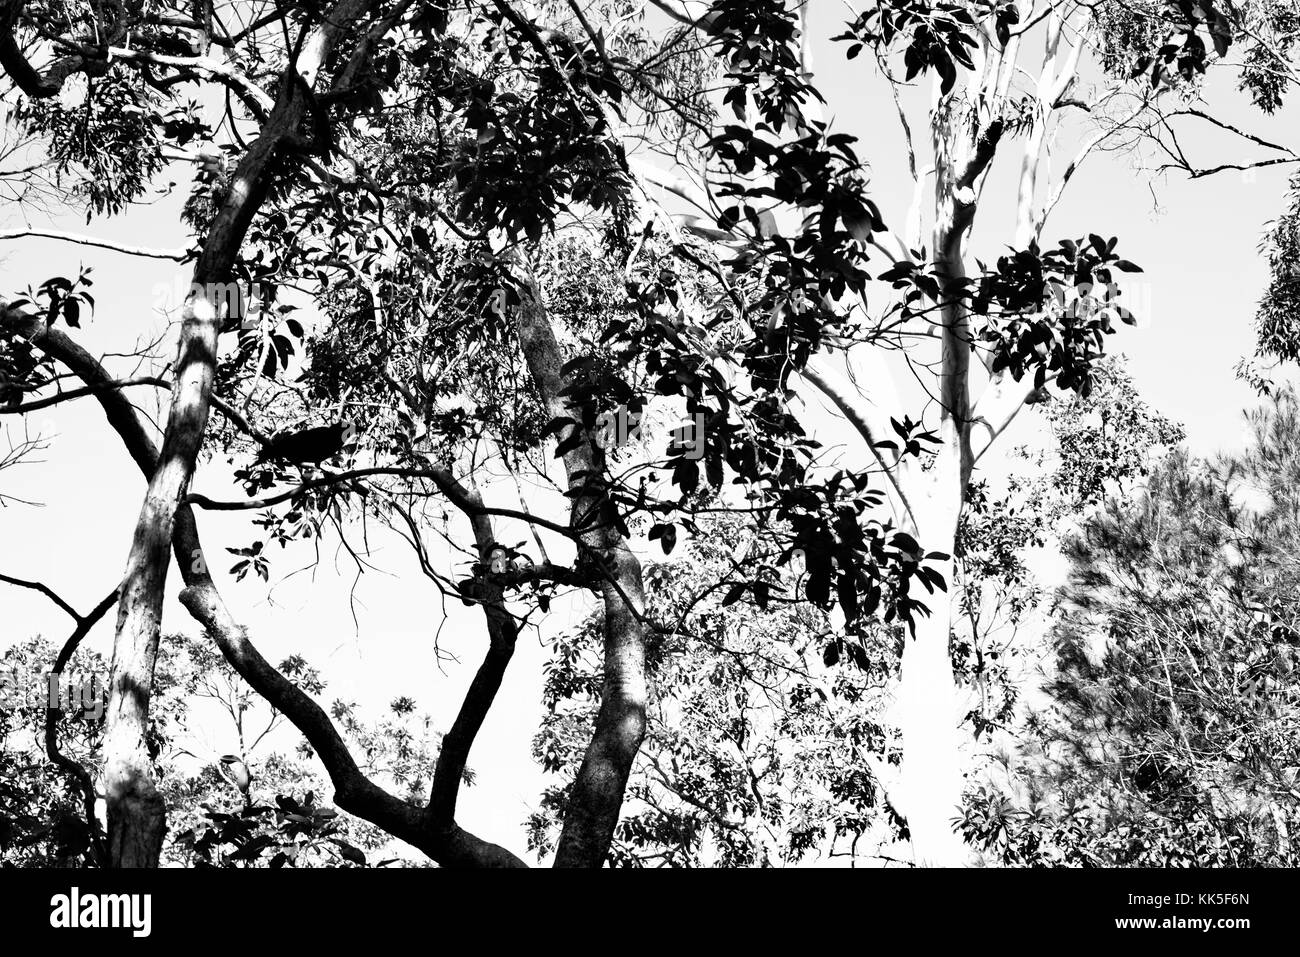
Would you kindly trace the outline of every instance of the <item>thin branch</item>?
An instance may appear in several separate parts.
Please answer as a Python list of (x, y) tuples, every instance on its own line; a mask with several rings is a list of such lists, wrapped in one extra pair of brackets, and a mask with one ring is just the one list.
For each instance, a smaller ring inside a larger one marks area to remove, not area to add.
[[(92, 776), (81, 763), (61, 752), (58, 740), (58, 723), (63, 713), (58, 704), (47, 701), (44, 731), (45, 748), (49, 759), (72, 778), (81, 792), (84, 816), (91, 836), (92, 848), (102, 867), (108, 863), (108, 848), (96, 814), (97, 794)], [(77, 626), (62, 647), (51, 669), (51, 683), (56, 682), (82, 641), (89, 632), (118, 602), (120, 589), (115, 587), (89, 614), (78, 619)]]
[(24, 580), (9, 576), (4, 574), (0, 574), (0, 581), (20, 587), (31, 589), (39, 592), (47, 597), (79, 624), (85, 618), (77, 612), (73, 607), (44, 583)]
[(47, 239), (104, 249), (142, 258), (164, 259), (179, 262), (183, 261), (192, 254), (190, 249), (162, 249), (130, 245), (96, 237), (55, 230), (19, 229), (15, 230), (0, 231), (0, 241), (33, 238)]

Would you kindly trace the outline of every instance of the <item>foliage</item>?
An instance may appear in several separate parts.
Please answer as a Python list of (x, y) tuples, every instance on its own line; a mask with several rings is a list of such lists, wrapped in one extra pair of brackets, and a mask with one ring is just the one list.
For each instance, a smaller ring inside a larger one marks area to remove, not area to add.
[(1034, 633), (1051, 623), (1044, 615), (1045, 585), (1034, 567), (1039, 555), (1049, 554), (1109, 495), (1123, 495), (1140, 483), (1161, 453), (1179, 445), (1184, 431), (1141, 400), (1122, 359), (1109, 356), (1090, 370), (1096, 384), (1088, 399), (1076, 398), (1039, 404), (1047, 433), (1043, 442), (1017, 447), (1008, 455), (1013, 470), (1005, 480), (984, 477), (973, 482), (959, 528), (956, 555), (959, 573), (955, 597), (960, 613), (955, 625), (952, 646), (954, 668), (965, 685), (979, 692), (965, 716), (978, 740), (1002, 740), (997, 732), (1017, 733), (1022, 722), (1025, 684), (1034, 680), (1027, 670), (1043, 651)]
[[(630, 0), (516, 5), (472, 1), (367, 8), (352, 56), (336, 49), (319, 89), (300, 88), (290, 37), (330, 16), (320, 5), (293, 5), (224, 41), (220, 71), (174, 54), (216, 42), (203, 25), (121, 10), (110, 23), (92, 5), (33, 3), (13, 11), (18, 30), (75, 50), (86, 96), (31, 94), (18, 116), (98, 216), (144, 201), (169, 147), (196, 144), (199, 166), (182, 219), (199, 236), (213, 227), (220, 206), (249, 187), (233, 175), (270, 103), (306, 102), (294, 129), (272, 131), (272, 159), (237, 218), (229, 281), (255, 293), (226, 311), (214, 390), (228, 421), (208, 438), (234, 468), (255, 512), (253, 541), (228, 546), (235, 582), (270, 581), (276, 544), (315, 547), (332, 526), (361, 570), (348, 519), (382, 519), (412, 544), (421, 570), (445, 596), (488, 605), (494, 663), (514, 640), (514, 624), (547, 614), (562, 585), (603, 592), (606, 618), (558, 639), (538, 749), (548, 769), (568, 778), (594, 728), (601, 626), (614, 620), (611, 563), (637, 535), (680, 557), (647, 569), (649, 652), (658, 696), (614, 852), (619, 863), (776, 863), (903, 831), (883, 781), (897, 757), (883, 703), (905, 635), (955, 592), (972, 628), (951, 644), (956, 671), (982, 694), (968, 715), (978, 737), (1008, 730), (1020, 697), (991, 625), (1017, 626), (1038, 604), (1024, 554), (1114, 486), (1144, 473), (1148, 452), (1175, 435), (1103, 361), (1107, 335), (1134, 318), (1120, 301), (1116, 274), (1139, 271), (1098, 233), (1048, 246), (1033, 238), (967, 273), (961, 250), (991, 157), (1002, 137), (1033, 136), (1066, 101), (1073, 75), (1052, 102), (957, 80), (987, 70), (1027, 25), (1016, 3), (881, 0), (847, 25), (845, 56), (901, 57), (907, 83), (933, 71), (940, 91), (931, 111), (945, 248), (878, 254), (891, 239), (854, 139), (824, 122), (800, 38), (800, 10), (783, 0), (717, 0), (688, 28), (654, 32)], [(941, 342), (941, 364), (970, 347), (991, 374), (1065, 394), (1064, 412), (1047, 412), (1059, 440), (1060, 467), (1007, 485), (967, 484), (968, 383), (960, 376), (955, 456), (926, 422), (901, 414), (869, 445), (923, 475), (941, 460), (959, 478), (949, 497), (968, 506), (957, 541), (933, 546), (891, 513), (877, 468), (826, 469), (796, 391), (816, 360), (853, 349), (908, 349), (927, 338)], [(150, 740), (181, 834), (169, 853), (206, 863), (352, 861), (383, 838), (314, 805), (321, 783), (292, 758), (249, 756), (272, 728), (246, 740), (246, 717), (258, 704), (209, 648), (188, 647), (190, 665), (160, 672)], [(1087, 8), (1108, 95), (1196, 97), (1206, 66), (1244, 49), (1243, 84), (1266, 111), (1282, 104), (1270, 58), (1290, 55), (1295, 20), (1286, 10), (1175, 0)], [(363, 771), (415, 804), (428, 790), (437, 736), (412, 702), (400, 698), (374, 725), (338, 701), (329, 715), (363, 759)], [(222, 780), (206, 754), (197, 772), (174, 754), (194, 693), (220, 701), (260, 788), (282, 800), (230, 810), (215, 799)], [(707, 172), (713, 226), (691, 227), (652, 199), (632, 154), (689, 160)], [(553, 486), (552, 458), (566, 458), (568, 525), (482, 503), (479, 485)], [(0, 337), (0, 403), (50, 384), (53, 366), (9, 336)], [(50, 280), (19, 303), (78, 326), (85, 278)], [(666, 409), (694, 425), (609, 445), (601, 423)], [(563, 785), (550, 791), (532, 826), (534, 847), (550, 849), (569, 797)], [(543, 369), (523, 333), (540, 312), (562, 355)], [(1286, 351), (1287, 294), (1275, 291), (1264, 326), (1271, 352)], [(224, 86), (225, 114), (199, 108), (176, 91), (201, 79)], [(325, 684), (300, 658), (279, 668), (300, 691), (318, 697)], [(527, 523), (533, 542), (493, 542), (487, 516)], [(331, 436), (314, 455), (275, 455), (303, 436)], [(438, 522), (435, 496), (455, 501), (465, 520)], [(1072, 15), (1059, 13), (1049, 63)], [(883, 311), (870, 303), (881, 285), (893, 290)], [(1278, 262), (1294, 259), (1280, 225)]]
[[(44, 745), (45, 705), (49, 701), (48, 684), (43, 677), (53, 656), (49, 643), (31, 639), (8, 648), (0, 658), (0, 778), (0, 867), (51, 866), (94, 866), (93, 833), (85, 817), (82, 795), (76, 783), (47, 758)], [(94, 704), (102, 717), (102, 697), (97, 701), (85, 694), (86, 711), (64, 709), (57, 726), (63, 753), (78, 761), (96, 760), (100, 734)], [(102, 673), (103, 659), (82, 652), (71, 661), (63, 674), (80, 681)]]
[[(391, 859), (405, 855), (385, 833), (316, 799), (329, 785), (306, 745), (283, 751), (282, 717), (261, 702), (208, 643), (173, 635), (162, 643), (148, 743), (174, 825), (163, 860), (201, 866), (362, 866), (379, 851)], [(44, 753), (44, 705), (0, 709), (0, 860), (4, 866), (96, 866), (81, 794), (65, 772), (54, 765)], [(333, 708), (347, 737), (365, 758), (367, 770), (389, 786), (422, 792), (439, 743), (427, 717), (417, 713), (409, 699), (397, 699), (382, 718), (372, 722), (352, 704), (336, 701)], [(61, 752), (98, 776), (103, 709), (101, 700), (97, 713), (65, 709), (58, 723)], [(275, 808), (243, 799), (207, 744), (216, 725), (203, 707), (214, 707), (227, 718), (230, 747), (246, 757), (253, 779), (252, 795), (274, 797)], [(40, 679), (48, 670), (55, 648), (39, 637), (13, 646), (0, 661), (0, 671), (15, 688)], [(63, 672), (71, 681), (90, 682), (102, 693), (107, 679), (107, 662), (95, 653), (79, 649)], [(283, 662), (280, 670), (310, 693), (320, 694), (325, 687), (316, 671), (298, 655)]]
[(1111, 500), (1069, 544), (1071, 578), (1060, 594), (1062, 610), (1054, 626), (1050, 705), (1036, 715), (1027, 749), (1030, 762), (1012, 787), (1013, 800), (989, 791), (976, 795), (965, 827), (969, 835), (1010, 863), (1075, 863), (1117, 865), (1293, 865), (1294, 793), (1300, 761), (1295, 742), (1300, 712), (1292, 679), (1296, 661), (1294, 559), (1299, 516), (1295, 487), (1300, 461), (1300, 406), (1294, 392), (1285, 389), (1249, 418), (1254, 442), (1245, 452), (1207, 463), (1179, 453), (1154, 470), (1143, 493), (1129, 501)]
[(1256, 319), (1258, 344), (1257, 351), (1260, 356), (1281, 361), (1295, 361), (1300, 358), (1300, 331), (1295, 327), (1300, 313), (1300, 179), (1292, 178), (1287, 206), (1272, 224), (1263, 244), (1270, 269), (1270, 282), (1261, 300)]
[(178, 128), (170, 121), (155, 91), (149, 88), (139, 73), (117, 65), (102, 76), (86, 78), (86, 92), (80, 103), (66, 104), (58, 98), (19, 102), (13, 116), (27, 133), (41, 137), (58, 178), (70, 178), (70, 196), (84, 197), (88, 221), (92, 216), (118, 214), (145, 195), (165, 164), (161, 150), (170, 133), (175, 142)]
[[(653, 699), (647, 735), (633, 771), (627, 808), (617, 830), (610, 860), (617, 866), (778, 866), (811, 857), (853, 856), (864, 836), (862, 854), (896, 832), (902, 822), (891, 812), (870, 764), (897, 761), (897, 744), (880, 720), (902, 641), (901, 628), (835, 629), (825, 615), (802, 602), (776, 601), (763, 612), (750, 603), (726, 603), (723, 588), (709, 587), (746, 551), (759, 547), (755, 530), (741, 519), (714, 519), (671, 559), (646, 567), (647, 604), (662, 619), (681, 623), (681, 630), (662, 637), (650, 657)], [(597, 621), (555, 639), (544, 690), (545, 718), (533, 745), (536, 759), (558, 779), (529, 820), (530, 846), (544, 854), (552, 848), (599, 701), (601, 660)]]
[(176, 835), (175, 841), (188, 860), (200, 867), (260, 866), (265, 855), (265, 866), (273, 870), (289, 866), (367, 866), (366, 854), (339, 835), (343, 833), (338, 824), (339, 812), (333, 808), (317, 806), (314, 792), (308, 791), (300, 802), (286, 795), (277, 795), (275, 808), (249, 804), (239, 811), (229, 812), (206, 809), (201, 824)]

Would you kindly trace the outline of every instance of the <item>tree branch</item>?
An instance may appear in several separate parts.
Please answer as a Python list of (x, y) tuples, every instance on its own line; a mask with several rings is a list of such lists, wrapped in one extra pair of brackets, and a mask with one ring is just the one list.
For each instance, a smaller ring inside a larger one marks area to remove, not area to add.
[(0, 231), (0, 241), (28, 238), (37, 238), (53, 240), (104, 249), (142, 258), (164, 259), (179, 262), (183, 261), (192, 254), (190, 249), (160, 249), (130, 245), (100, 238), (62, 231), (29, 229), (14, 230)]
[(78, 623), (82, 621), (83, 617), (75, 609), (44, 583), (28, 581), (3, 574), (0, 574), (0, 581), (20, 587), (36, 590), (48, 598)]
[[(402, 801), (381, 789), (362, 774), (338, 731), (320, 706), (263, 658), (227, 610), (208, 571), (192, 510), (186, 504), (177, 509), (171, 545), (186, 587), (181, 594), (182, 603), (211, 636), (235, 671), (257, 692), (301, 730), (323, 762), (336, 789), (335, 801), (341, 808), (390, 832), (446, 866), (523, 866), (523, 862), (503, 848), (480, 839), (456, 826), (437, 832), (428, 826), (426, 809)], [(113, 381), (95, 358), (58, 329), (49, 329), (41, 319), (0, 306), (0, 325), (23, 334), (38, 348), (70, 369), (90, 386)], [(160, 454), (138, 413), (120, 391), (100, 387), (94, 394), (136, 465), (146, 477), (155, 472)]]

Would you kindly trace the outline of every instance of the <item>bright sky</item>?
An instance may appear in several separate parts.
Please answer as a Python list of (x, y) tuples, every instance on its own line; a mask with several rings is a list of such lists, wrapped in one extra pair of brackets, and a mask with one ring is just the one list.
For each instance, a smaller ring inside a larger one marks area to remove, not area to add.
[[(1146, 268), (1131, 296), (1149, 311), (1139, 329), (1122, 328), (1109, 347), (1127, 353), (1140, 391), (1154, 407), (1186, 424), (1192, 448), (1205, 451), (1241, 443), (1240, 411), (1252, 396), (1232, 375), (1237, 360), (1253, 351), (1252, 316), (1267, 275), (1256, 248), (1266, 222), (1280, 209), (1287, 181), (1285, 167), (1244, 175), (1232, 171), (1199, 181), (1153, 181), (1122, 157), (1097, 155), (1078, 174), (1044, 234), (1050, 240), (1097, 232), (1120, 237), (1119, 252)], [(420, 575), (408, 548), (391, 536), (371, 535), (380, 572), (367, 572), (355, 586), (359, 629), (349, 603), (356, 568), (329, 548), (319, 568), (267, 586), (253, 576), (238, 584), (223, 575), (224, 547), (238, 547), (255, 538), (246, 514), (200, 515), (201, 531), (225, 599), (270, 660), (298, 651), (322, 668), (330, 684), (325, 698), (344, 697), (375, 707), (400, 694), (413, 696), (443, 728), (448, 727), (485, 645), (479, 613), (457, 606), (444, 609), (435, 588)], [(0, 572), (48, 583), (79, 609), (87, 610), (109, 590), (123, 569), (144, 483), (92, 399), (57, 405), (31, 424), (51, 441), (40, 462), (2, 473), (0, 487), (8, 495), (45, 503), (41, 508), (13, 505), (0, 512)], [(475, 833), (524, 853), (522, 821), (543, 781), (528, 751), (538, 715), (544, 650), (535, 632), (523, 639), (470, 759), (479, 779), (460, 802), (460, 821)], [(158, 310), (160, 290), (184, 289), (189, 269), (41, 240), (0, 243), (0, 292), (10, 294), (82, 264), (93, 266), (98, 310), (76, 337), (94, 353), (129, 352), (137, 339), (150, 339), (167, 325)], [(838, 47), (822, 44), (817, 53), (818, 79), (837, 125), (859, 135), (887, 221), (901, 216), (910, 198), (901, 134), (890, 101), (863, 99), (863, 89), (881, 95), (882, 85), (861, 83), (861, 62), (847, 63)], [(173, 195), (116, 220), (87, 225), (76, 215), (36, 224), (161, 247), (185, 243), (176, 214), (186, 190), (183, 183)], [(70, 624), (50, 602), (34, 593), (4, 587), (0, 592), (0, 644), (39, 632), (63, 638)], [(1011, 235), (1016, 161), (1001, 160), (982, 205), (974, 244), (981, 255), (993, 256)], [(1211, 81), (1210, 96), (1234, 104), (1225, 116), (1267, 138), (1283, 140), (1297, 128), (1297, 106), (1266, 122), (1238, 95), (1231, 76)], [(1226, 138), (1192, 134), (1186, 141), (1211, 163), (1241, 157), (1244, 149)], [(201, 467), (195, 489), (219, 497), (234, 495), (221, 460)], [(190, 617), (174, 599), (180, 581), (172, 571), (164, 630), (194, 631)], [(439, 673), (431, 642), (440, 627), (442, 646), (463, 660)], [(111, 650), (112, 615), (93, 632), (92, 645), (107, 655)], [(836, 13), (814, 16), (814, 32), (828, 36), (842, 17)], [(307, 563), (311, 554), (301, 549), (277, 566), (280, 576)], [(143, 410), (158, 408), (149, 389), (131, 393)], [(571, 606), (552, 616), (551, 625), (559, 629), (577, 613)], [(0, 216), (0, 229), (21, 224)], [(219, 754), (229, 743), (213, 741)]]

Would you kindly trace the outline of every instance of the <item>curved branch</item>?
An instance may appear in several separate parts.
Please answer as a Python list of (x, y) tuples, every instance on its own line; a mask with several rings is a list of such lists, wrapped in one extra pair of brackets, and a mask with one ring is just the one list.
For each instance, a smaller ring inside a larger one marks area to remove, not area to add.
[(452, 504), (470, 516), (489, 515), (513, 519), (535, 525), (568, 537), (575, 536), (572, 529), (521, 510), (487, 506), (474, 499), (446, 468), (441, 467), (421, 469), (393, 466), (375, 466), (338, 473), (328, 473), (322, 477), (308, 480), (292, 489), (255, 499), (241, 500), (216, 500), (199, 493), (190, 493), (186, 498), (186, 503), (214, 511), (254, 510), (267, 508), (293, 499), (308, 491), (372, 476), (392, 476), (413, 479), (427, 479), (432, 481)]
[[(44, 739), (47, 757), (74, 780), (82, 796), (83, 810), (91, 836), (92, 848), (101, 866), (108, 864), (108, 849), (96, 812), (97, 796), (92, 776), (80, 762), (63, 754), (58, 744), (58, 723), (63, 711), (57, 704), (50, 704), (46, 709)], [(56, 681), (86, 635), (117, 603), (120, 590), (115, 587), (90, 613), (78, 619), (77, 626), (62, 647), (51, 669), (51, 681)]]
[[(380, 827), (416, 847), (444, 866), (524, 866), (523, 862), (503, 848), (479, 838), (454, 824), (448, 828), (431, 828), (426, 810), (387, 793), (362, 773), (325, 710), (263, 658), (227, 610), (208, 571), (193, 512), (187, 504), (177, 508), (171, 544), (183, 580), (182, 603), (213, 638), (231, 666), (257, 692), (301, 730), (326, 767), (336, 791), (335, 800), (340, 808)], [(60, 361), (89, 385), (102, 385), (112, 381), (97, 359), (59, 330), (47, 328), (41, 318), (0, 307), (0, 324), (24, 336), (53, 359)], [(118, 390), (99, 388), (94, 395), (134, 461), (146, 477), (154, 473), (159, 457), (158, 450), (136, 410)]]
[(191, 255), (191, 249), (161, 249), (129, 245), (95, 237), (55, 230), (22, 229), (14, 230), (0, 231), (0, 241), (28, 238), (37, 238), (53, 240), (104, 249), (142, 258), (164, 259), (179, 262), (183, 261)]
[[(516, 645), (518, 627), (514, 617), (504, 605), (501, 586), (490, 580), (478, 582), (477, 598), (483, 609), (489, 633), (489, 648), (463, 700), (462, 705), (452, 726), (443, 738), (435, 768), (426, 815), (430, 825), (436, 832), (445, 833), (456, 828), (455, 817), (456, 803), (471, 747), (493, 703)], [(477, 511), (470, 519), (481, 560), (486, 565), (496, 544), (491, 521), (483, 511)], [(476, 487), (466, 490), (470, 499), (482, 508), (481, 497)]]
[(110, 58), (150, 65), (167, 66), (211, 77), (220, 83), (232, 89), (259, 119), (272, 111), (276, 101), (260, 87), (246, 76), (220, 60), (209, 56), (183, 57), (166, 55), (125, 47), (110, 47), (107, 52)]
[(85, 386), (11, 407), (0, 409), (0, 414), (24, 414), (97, 393), (106, 389), (114, 390), (143, 385), (165, 388), (169, 388), (169, 382), (158, 377), (145, 376), (121, 380), (112, 380), (101, 385)]
[[(478, 838), (453, 823), (442, 829), (429, 827), (427, 811), (393, 796), (371, 781), (360, 769), (325, 710), (269, 663), (249, 641), (245, 630), (231, 618), (205, 570), (191, 573), (193, 581), (180, 593), (180, 601), (205, 628), (227, 660), (246, 682), (300, 730), (323, 762), (335, 788), (334, 800), (339, 807), (380, 827), (421, 850), (444, 866), (521, 867), (524, 863), (503, 848)], [(177, 514), (175, 546), (181, 565), (196, 552), (201, 555), (191, 509), (183, 505)]]
[[(981, 396), (971, 413), (972, 427), (981, 424), (988, 435), (983, 442), (974, 447), (971, 465), (973, 467), (1011, 424), (1025, 406), (1025, 401), (1037, 387), (1033, 376), (1026, 375), (1019, 382), (1004, 372)], [(1042, 383), (1044, 387), (1056, 379), (1058, 374), (1052, 373), (1044, 378)]]
[(883, 430), (882, 423), (872, 421), (871, 417), (849, 393), (836, 372), (819, 359), (815, 359), (806, 365), (801, 374), (835, 405), (863, 439), (872, 455), (880, 465), (911, 522), (916, 526), (917, 518), (898, 472), (901, 463), (896, 459), (890, 462), (876, 445)]
[(62, 598), (44, 583), (29, 581), (12, 577), (4, 574), (0, 574), (0, 581), (20, 587), (36, 590), (47, 597), (77, 622), (83, 621), (83, 617), (78, 613)]
[(43, 75), (32, 66), (16, 41), (14, 33), (18, 18), (24, 5), (24, 0), (0, 0), (0, 67), (26, 95), (35, 99), (44, 99), (57, 95), (61, 90), (67, 78), (78, 72), (101, 73), (107, 71), (107, 62), (95, 63), (77, 55), (61, 58), (46, 68)]

